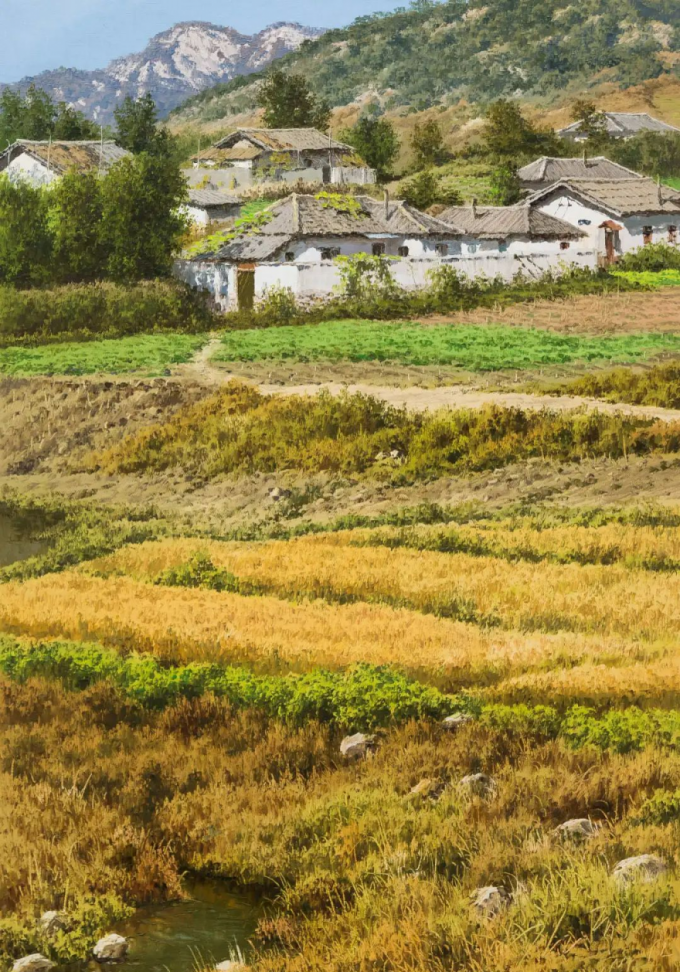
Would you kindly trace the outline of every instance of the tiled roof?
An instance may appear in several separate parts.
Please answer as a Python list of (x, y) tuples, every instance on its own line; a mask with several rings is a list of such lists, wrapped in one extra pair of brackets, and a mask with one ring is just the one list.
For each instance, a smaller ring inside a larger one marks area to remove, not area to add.
[(210, 162), (218, 165), (226, 162), (245, 161), (251, 161), (259, 157), (262, 153), (261, 149), (252, 145), (246, 146), (235, 146), (228, 148), (223, 148), (213, 147), (203, 150), (191, 158), (193, 162)]
[(543, 157), (519, 169), (518, 174), (521, 182), (528, 183), (553, 183), (565, 178), (594, 178), (619, 179), (642, 178), (637, 173), (602, 156), (590, 158), (565, 158)]
[(189, 189), (189, 198), (190, 204), (194, 206), (207, 208), (215, 206), (236, 205), (240, 204), (241, 200), (233, 194), (220, 189), (209, 188), (205, 189)]
[(595, 207), (619, 216), (655, 214), (680, 214), (680, 192), (659, 184), (650, 178), (606, 180), (566, 179), (533, 193), (527, 201), (532, 203), (555, 192), (570, 191)]
[(100, 169), (105, 173), (118, 161), (131, 155), (128, 151), (121, 148), (113, 141), (70, 141), (40, 141), (18, 140), (0, 155), (0, 170), (5, 168), (9, 162), (20, 154), (26, 153), (47, 165), (59, 176), (72, 169), (83, 172)]
[(244, 140), (250, 141), (262, 151), (305, 151), (333, 149), (352, 152), (352, 147), (335, 141), (326, 134), (313, 129), (263, 129), (241, 128), (221, 140), (215, 147), (219, 149), (229, 149), (238, 142)]
[[(604, 112), (607, 133), (613, 136), (623, 137), (634, 135), (643, 131), (649, 131), (665, 133), (672, 132), (680, 133), (680, 129), (674, 127), (645, 113)], [(557, 132), (561, 135), (577, 134), (583, 124), (580, 120)]]
[(440, 219), (463, 228), (466, 235), (471, 235), (483, 240), (504, 240), (512, 236), (527, 236), (534, 239), (579, 239), (585, 235), (582, 231), (562, 220), (523, 204), (506, 207), (453, 207), (441, 214)]

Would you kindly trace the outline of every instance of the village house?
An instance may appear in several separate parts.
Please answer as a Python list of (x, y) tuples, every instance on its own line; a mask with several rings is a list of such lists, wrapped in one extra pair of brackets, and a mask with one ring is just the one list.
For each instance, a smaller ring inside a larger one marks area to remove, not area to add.
[(81, 173), (94, 170), (105, 175), (114, 164), (131, 155), (112, 141), (40, 141), (18, 140), (0, 154), (0, 173), (5, 173), (11, 181), (23, 180), (36, 187), (47, 186), (62, 178), (67, 171), (74, 170)]
[(595, 266), (595, 255), (591, 247), (580, 245), (585, 235), (580, 229), (525, 206), (494, 210), (460, 206), (436, 218), (420, 212), (401, 201), (378, 200), (365, 196), (343, 198), (293, 194), (265, 211), (254, 230), (237, 234), (216, 251), (177, 262), (176, 275), (193, 286), (211, 292), (222, 309), (249, 308), (273, 286), (287, 288), (300, 300), (328, 297), (341, 281), (336, 258), (364, 253), (392, 258), (391, 271), (396, 282), (407, 290), (426, 286), (431, 269), (448, 265), (469, 276), (484, 275), (511, 280), (520, 272), (533, 277), (570, 265)]
[(356, 184), (363, 185), (375, 183), (375, 172), (364, 164), (351, 146), (335, 141), (328, 135), (312, 129), (254, 129), (242, 128), (232, 133), (212, 147), (196, 154), (192, 159), (193, 169), (186, 172), (190, 185), (197, 185), (208, 170), (213, 185), (241, 191), (259, 184), (271, 182), (337, 184)]
[(236, 217), (240, 214), (243, 204), (241, 199), (232, 193), (222, 189), (208, 188), (190, 189), (188, 193), (189, 199), (184, 209), (187, 216), (192, 223), (199, 226), (206, 226), (212, 223), (222, 221)]
[(627, 179), (604, 179), (598, 180), (576, 179), (562, 180), (533, 194), (528, 200), (531, 207), (582, 229), (587, 233), (602, 265), (612, 264), (622, 255), (652, 243), (665, 243), (676, 246), (679, 242), (678, 229), (680, 222), (680, 192), (644, 177)]
[[(611, 138), (622, 139), (628, 139), (646, 131), (664, 134), (680, 133), (680, 129), (674, 127), (645, 113), (602, 112), (604, 120), (604, 129)], [(556, 132), (561, 137), (572, 142), (583, 142), (588, 140), (588, 133), (583, 131), (583, 121), (578, 121)]]
[(621, 179), (642, 178), (638, 173), (604, 157), (600, 156), (590, 158), (585, 154), (576, 158), (542, 157), (518, 170), (521, 190), (533, 192), (564, 179), (582, 178), (589, 179)]

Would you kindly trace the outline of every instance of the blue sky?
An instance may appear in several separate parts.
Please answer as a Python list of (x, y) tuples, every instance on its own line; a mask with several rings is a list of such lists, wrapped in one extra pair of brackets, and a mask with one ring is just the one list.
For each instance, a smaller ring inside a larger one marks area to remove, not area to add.
[(250, 0), (244, 3), (231, 0), (0, 0), (0, 36), (3, 40), (0, 67), (0, 81), (11, 82), (47, 69), (63, 66), (90, 69), (103, 67), (115, 57), (143, 49), (150, 37), (181, 20), (203, 20), (235, 28), (245, 33), (254, 33), (273, 22), (285, 20), (321, 27), (343, 26), (356, 17), (396, 6), (396, 0)]

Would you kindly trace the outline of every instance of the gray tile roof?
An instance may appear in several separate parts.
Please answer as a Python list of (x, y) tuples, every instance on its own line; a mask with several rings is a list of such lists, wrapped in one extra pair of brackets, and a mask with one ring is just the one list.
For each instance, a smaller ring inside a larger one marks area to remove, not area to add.
[(526, 236), (533, 239), (578, 239), (586, 235), (583, 231), (562, 220), (522, 203), (516, 206), (502, 207), (453, 207), (441, 214), (440, 219), (464, 228), (466, 234), (484, 240), (505, 240), (513, 236)]
[(18, 140), (0, 155), (0, 171), (4, 169), (14, 157), (25, 153), (49, 166), (56, 174), (61, 175), (72, 169), (83, 172), (99, 169), (106, 173), (116, 162), (131, 156), (129, 152), (112, 141), (75, 141), (44, 141)]
[(325, 150), (332, 149), (353, 152), (352, 147), (329, 138), (328, 134), (323, 133), (313, 129), (265, 129), (241, 128), (227, 136), (216, 144), (215, 149), (229, 149), (238, 142), (244, 140), (250, 141), (264, 152)]
[(604, 157), (600, 156), (591, 158), (566, 158), (542, 157), (518, 170), (518, 175), (522, 183), (537, 183), (550, 184), (565, 178), (601, 178), (612, 179), (641, 178), (638, 173)]
[(669, 214), (680, 214), (680, 192), (669, 187), (657, 184), (653, 179), (644, 178), (607, 180), (566, 179), (538, 191), (529, 196), (527, 201), (531, 204), (555, 192), (570, 191), (595, 207), (622, 217), (634, 215)]
[(462, 234), (462, 230), (418, 211), (401, 201), (379, 201), (367, 196), (349, 196), (350, 204), (357, 204), (356, 210), (345, 211), (327, 200), (309, 195), (293, 194), (266, 209), (260, 225), (222, 247), (215, 256), (222, 261), (265, 259), (296, 238), (376, 237), (401, 236), (450, 238)]
[[(629, 137), (643, 131), (649, 131), (665, 133), (673, 132), (680, 133), (680, 129), (674, 127), (645, 113), (604, 112), (607, 133), (615, 137)], [(582, 124), (580, 120), (558, 131), (558, 135), (565, 135), (578, 134)]]
[(216, 207), (230, 205), (241, 205), (241, 200), (235, 195), (227, 191), (213, 188), (199, 189), (190, 188), (189, 191), (189, 200), (191, 205), (202, 208)]

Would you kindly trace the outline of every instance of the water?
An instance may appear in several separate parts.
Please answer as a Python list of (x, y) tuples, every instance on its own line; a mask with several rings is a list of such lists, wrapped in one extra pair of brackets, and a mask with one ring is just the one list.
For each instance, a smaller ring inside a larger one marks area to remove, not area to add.
[(18, 561), (25, 560), (46, 551), (49, 545), (45, 540), (36, 539), (36, 535), (45, 528), (45, 521), (43, 515), (30, 512), (24, 512), (8, 514), (0, 511), (0, 568)]
[(193, 972), (204, 962), (220, 962), (230, 958), (230, 950), (238, 946), (245, 955), (248, 951), (248, 939), (253, 935), (261, 909), (256, 896), (247, 892), (235, 892), (220, 882), (203, 880), (187, 883), (185, 889), (190, 896), (188, 900), (161, 906), (147, 906), (139, 909), (131, 919), (112, 929), (130, 939), (129, 959), (120, 967), (120, 972)]

